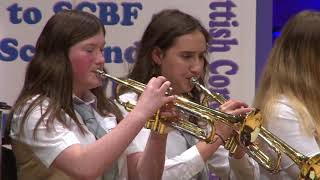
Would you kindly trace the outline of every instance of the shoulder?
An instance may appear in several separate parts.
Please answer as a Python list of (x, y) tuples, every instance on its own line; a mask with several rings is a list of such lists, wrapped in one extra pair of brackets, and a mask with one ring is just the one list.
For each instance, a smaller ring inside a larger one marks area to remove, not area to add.
[(275, 107), (273, 108), (279, 108), (290, 109), (292, 108), (290, 103), (288, 97), (284, 96), (285, 95), (281, 95), (277, 98), (276, 98), (274, 102), (275, 102), (273, 106)]
[(30, 117), (31, 116), (38, 115), (42, 115), (48, 107), (50, 102), (49, 98), (45, 98), (41, 100), (39, 98), (41, 97), (38, 95), (34, 95), (36, 96), (31, 97), (23, 103), (20, 106), (13, 110), (14, 114), (13, 116), (13, 120), (21, 118), (25, 113), (28, 113)]
[(47, 124), (50, 116), (51, 116), (50, 112), (48, 112), (48, 109), (50, 105), (50, 98), (42, 97), (38, 96), (40, 95), (36, 95), (32, 97), (31, 97), (24, 103), (19, 107), (13, 110), (13, 115), (11, 121), (11, 128), (12, 132), (16, 133), (20, 133), (20, 127), (24, 126), (23, 127), (24, 131), (33, 131), (35, 127), (44, 128)]
[(132, 91), (128, 91), (130, 92), (127, 92), (123, 94), (122, 93), (119, 97), (120, 100), (124, 102), (135, 101), (138, 99), (138, 94)]
[(271, 116), (276, 116), (276, 117), (290, 120), (297, 120), (297, 117), (298, 115), (293, 105), (286, 96), (282, 95), (275, 100), (275, 101), (271, 108), (272, 109)]
[(134, 92), (130, 91), (125, 93), (122, 94), (118, 97), (116, 97), (115, 101), (114, 101), (118, 107), (124, 117), (125, 116), (129, 113), (128, 112), (127, 108), (124, 107), (124, 105), (128, 102), (133, 105), (135, 105), (138, 99), (138, 94)]

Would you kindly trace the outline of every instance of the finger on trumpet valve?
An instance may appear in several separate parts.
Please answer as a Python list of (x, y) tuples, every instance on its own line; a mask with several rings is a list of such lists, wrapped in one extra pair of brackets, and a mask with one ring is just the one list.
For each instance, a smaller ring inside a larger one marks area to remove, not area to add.
[(169, 96), (172, 95), (173, 88), (171, 87), (169, 87), (167, 91), (166, 90), (165, 95)]

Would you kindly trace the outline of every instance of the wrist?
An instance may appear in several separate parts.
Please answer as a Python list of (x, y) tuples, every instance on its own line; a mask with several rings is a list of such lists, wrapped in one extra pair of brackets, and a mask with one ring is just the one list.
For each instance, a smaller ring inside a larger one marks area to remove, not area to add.
[(235, 153), (232, 154), (232, 157), (235, 159), (241, 159), (245, 154), (245, 152), (240, 146), (239, 144), (235, 152)]
[(159, 133), (155, 131), (151, 131), (150, 133), (151, 137), (153, 137), (159, 139), (167, 139), (168, 134), (166, 133)]
[(227, 140), (223, 138), (223, 136), (218, 133), (217, 133), (214, 135), (218, 138), (215, 140), (217, 140), (221, 141), (221, 145), (223, 145), (224, 146), (226, 141)]
[(134, 109), (127, 115), (129, 116), (137, 122), (139, 122), (144, 125), (146, 123), (147, 119), (146, 115), (142, 112), (144, 111), (139, 111), (139, 110), (135, 108), (136, 109)]

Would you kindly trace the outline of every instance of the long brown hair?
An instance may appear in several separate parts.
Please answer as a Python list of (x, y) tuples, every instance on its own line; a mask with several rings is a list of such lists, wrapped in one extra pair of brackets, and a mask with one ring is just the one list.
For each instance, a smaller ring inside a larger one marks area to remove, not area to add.
[[(160, 75), (160, 67), (152, 59), (152, 51), (156, 48), (160, 48), (164, 53), (173, 46), (176, 39), (181, 36), (192, 33), (196, 31), (200, 31), (204, 36), (207, 43), (209, 42), (210, 36), (207, 30), (203, 26), (199, 20), (190, 15), (180, 11), (176, 9), (166, 9), (161, 11), (153, 16), (151, 21), (144, 32), (138, 48), (135, 64), (133, 68), (128, 77), (135, 80), (139, 81), (143, 83), (147, 83), (152, 77)], [(191, 92), (193, 97), (198, 100), (200, 99), (199, 94), (200, 94), (195, 87)], [(205, 62), (204, 69), (206, 69), (208, 63), (206, 58)], [(203, 78), (199, 80), (203, 85)]]
[[(320, 87), (320, 13), (313, 11), (303, 11), (290, 19), (283, 29), (280, 36), (275, 43), (264, 70), (260, 84), (260, 86), (255, 99), (255, 106), (261, 109), (267, 122), (270, 123), (267, 115), (273, 111), (272, 106), (278, 98), (282, 95), (286, 96), (299, 116), (304, 128), (311, 127), (309, 126), (315, 127), (318, 135), (320, 134), (320, 113), (319, 109), (320, 105), (320, 95), (319, 91)], [(312, 123), (307, 119), (313, 119)]]
[[(28, 64), (23, 87), (9, 115), (9, 120), (13, 118), (13, 114), (24, 112), (23, 116), (21, 119), (20, 134), (23, 134), (23, 125), (30, 114), (36, 107), (41, 106), (44, 102), (48, 101), (48, 107), (45, 109), (41, 108), (43, 111), (40, 118), (36, 124), (34, 135), (36, 138), (36, 131), (41, 122), (46, 119), (47, 123), (45, 123), (48, 130), (52, 129), (53, 122), (56, 120), (68, 127), (66, 121), (66, 114), (70, 116), (84, 134), (85, 131), (75, 113), (73, 106), (73, 73), (70, 61), (68, 56), (70, 48), (77, 43), (93, 36), (102, 31), (105, 35), (105, 28), (97, 17), (90, 13), (73, 10), (64, 10), (52, 16), (48, 21), (41, 33), (36, 44), (36, 51), (34, 56), (30, 63)], [(105, 87), (97, 87), (91, 91), (97, 96), (98, 102), (98, 112), (104, 115), (114, 111), (116, 115), (121, 114), (105, 96)], [(35, 98), (28, 107), (24, 109), (27, 103), (31, 98)]]

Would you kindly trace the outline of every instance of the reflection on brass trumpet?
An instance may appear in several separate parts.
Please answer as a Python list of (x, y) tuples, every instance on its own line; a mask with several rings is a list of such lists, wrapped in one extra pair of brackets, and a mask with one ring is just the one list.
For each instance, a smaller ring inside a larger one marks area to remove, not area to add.
[[(207, 125), (205, 128), (201, 127), (197, 124), (195, 124), (187, 120), (182, 119), (178, 121), (172, 121), (160, 118), (160, 117), (156, 115), (154, 119), (150, 120), (146, 123), (146, 128), (162, 133), (167, 125), (177, 129), (188, 133), (205, 142), (210, 143), (214, 140), (215, 131), (214, 122), (219, 121), (233, 127), (233, 124), (239, 123), (243, 122), (245, 118), (240, 116), (236, 116), (225, 113), (200, 105), (189, 100), (183, 97), (178, 96), (173, 105), (178, 109), (188, 114), (196, 117), (200, 121), (204, 121)], [(105, 73), (105, 72), (101, 70), (97, 70), (97, 74), (102, 77), (110, 79), (116, 82), (117, 84), (125, 86), (130, 89), (138, 93), (142, 93), (145, 87), (145, 84), (130, 79), (122, 80)], [(123, 102), (120, 100), (118, 95), (116, 95), (117, 101), (129, 111), (132, 110), (135, 105), (134, 102)]]
[(263, 128), (261, 132), (261, 137), (269, 140), (273, 146), (274, 146), (279, 149), (279, 151), (283, 153), (291, 159), (297, 165), (300, 170), (300, 179), (310, 179), (314, 180), (316, 179), (320, 179), (320, 153), (317, 154), (309, 157), (304, 155), (293, 148), (291, 147), (283, 141), (267, 130)]
[[(239, 144), (243, 147), (245, 151), (263, 167), (272, 173), (276, 173), (280, 171), (281, 153), (283, 153), (291, 159), (296, 163), (300, 170), (300, 179), (320, 179), (320, 153), (315, 155), (311, 157), (307, 157), (288, 145), (282, 140), (263, 127), (261, 125), (262, 121), (260, 112), (259, 114), (261, 121), (255, 121), (258, 119), (250, 118), (246, 118), (237, 134), (226, 142), (225, 148), (232, 153), (234, 152)], [(203, 101), (209, 105), (209, 98), (214, 101), (218, 102), (219, 104), (223, 104), (227, 100), (220, 94), (215, 92), (211, 92), (198, 82), (197, 79), (191, 79), (191, 83), (204, 92), (206, 96), (205, 96)], [(265, 153), (261, 151), (256, 142), (257, 136), (259, 137), (259, 141), (264, 142), (274, 151), (276, 155), (276, 159), (272, 161)], [(253, 141), (241, 141), (241, 136), (246, 136), (251, 133), (242, 133), (245, 129), (254, 133), (250, 135), (254, 135)]]

